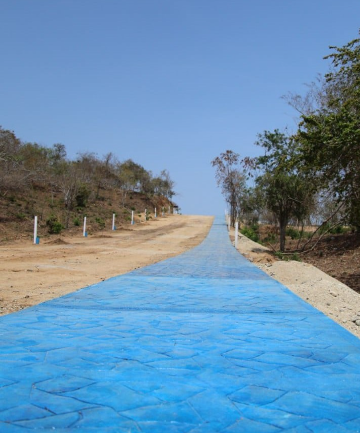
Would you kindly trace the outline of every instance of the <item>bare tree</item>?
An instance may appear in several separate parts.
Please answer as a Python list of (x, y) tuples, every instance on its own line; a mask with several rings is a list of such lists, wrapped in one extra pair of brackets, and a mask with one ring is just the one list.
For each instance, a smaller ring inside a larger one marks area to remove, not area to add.
[(216, 168), (216, 172), (215, 176), (217, 181), (218, 186), (222, 188), (222, 193), (224, 196), (226, 201), (230, 206), (230, 211), (231, 225), (234, 226), (237, 215), (238, 190), (239, 180), (241, 177), (241, 173), (239, 167), (238, 167), (240, 155), (228, 149), (226, 152), (222, 153), (211, 162), (212, 166)]

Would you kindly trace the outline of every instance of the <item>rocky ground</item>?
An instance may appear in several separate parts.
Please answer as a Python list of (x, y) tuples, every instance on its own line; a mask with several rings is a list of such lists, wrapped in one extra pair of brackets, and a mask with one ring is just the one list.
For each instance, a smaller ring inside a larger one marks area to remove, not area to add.
[[(311, 264), (292, 260), (288, 261), (277, 260), (269, 249), (251, 240), (241, 234), (238, 243), (238, 251), (270, 276), (283, 284), (300, 297), (322, 312), (345, 328), (360, 339), (360, 294), (346, 285)], [(230, 236), (234, 242), (234, 233), (232, 229)]]

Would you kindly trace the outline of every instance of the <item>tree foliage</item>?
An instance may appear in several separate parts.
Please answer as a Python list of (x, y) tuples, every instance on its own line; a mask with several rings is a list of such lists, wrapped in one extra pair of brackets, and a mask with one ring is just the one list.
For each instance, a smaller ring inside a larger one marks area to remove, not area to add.
[(277, 129), (260, 134), (255, 144), (263, 148), (263, 154), (255, 158), (245, 157), (242, 162), (246, 170), (254, 180), (254, 185), (250, 187), (235, 182), (239, 155), (230, 150), (222, 154), (211, 163), (217, 168), (216, 178), (233, 210), (238, 209), (235, 204), (241, 200), (241, 216), (253, 223), (256, 218), (262, 218), (269, 211), (275, 216), (280, 228), (280, 250), (284, 252), (286, 227), (289, 222), (302, 225), (312, 217), (321, 225), (349, 224), (360, 231), (360, 37), (341, 47), (331, 46), (332, 53), (324, 58), (331, 60), (331, 68), (325, 76), (320, 76), (308, 86), (308, 91), (305, 96), (290, 93), (284, 98), (300, 114), (297, 133), (291, 136), (281, 132)]
[(285, 251), (286, 228), (290, 220), (294, 219), (299, 223), (303, 221), (309, 214), (312, 207), (315, 192), (312, 187), (312, 183), (310, 179), (292, 165), (292, 161), (296, 154), (296, 146), (292, 138), (283, 133), (278, 130), (272, 132), (268, 131), (258, 135), (258, 140), (256, 144), (264, 149), (264, 155), (254, 158), (253, 165), (259, 173), (255, 180), (257, 186), (263, 193), (266, 207), (273, 213), (278, 222), (280, 230), (280, 251)]
[(296, 138), (299, 148), (299, 152), (297, 160), (303, 171), (311, 174), (318, 183), (319, 187), (325, 190), (331, 190), (334, 198), (338, 203), (343, 202), (346, 210), (344, 215), (347, 222), (360, 230), (360, 39), (355, 39), (342, 47), (330, 47), (334, 51), (327, 57), (332, 63), (332, 70), (325, 76), (326, 82), (326, 103), (301, 116), (301, 120)]
[(87, 152), (78, 154), (75, 160), (68, 160), (65, 145), (58, 143), (48, 148), (35, 143), (23, 142), (16, 137), (15, 133), (0, 127), (0, 194), (4, 197), (14, 191), (24, 191), (38, 188), (49, 189), (62, 194), (63, 205), (66, 213), (65, 225), (68, 226), (71, 211), (76, 207), (85, 207), (90, 199), (100, 199), (102, 189), (111, 188), (119, 188), (123, 193), (123, 206), (125, 206), (127, 192), (139, 192), (149, 196), (160, 195), (170, 199), (175, 195), (174, 182), (166, 169), (162, 171), (159, 176), (153, 176), (152, 172), (130, 159), (120, 163), (112, 153), (106, 154), (103, 158), (99, 158), (95, 153)]

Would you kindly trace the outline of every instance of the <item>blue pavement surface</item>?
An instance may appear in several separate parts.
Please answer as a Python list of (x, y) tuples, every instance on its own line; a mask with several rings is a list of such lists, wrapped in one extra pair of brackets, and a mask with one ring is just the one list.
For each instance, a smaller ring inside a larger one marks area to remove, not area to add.
[(243, 258), (230, 243), (225, 224), (216, 219), (209, 235), (202, 244), (182, 255), (106, 281), (43, 304), (0, 318), (0, 432), (52, 431), (63, 432), (142, 432), (146, 433), (273, 432), (360, 432), (360, 341)]

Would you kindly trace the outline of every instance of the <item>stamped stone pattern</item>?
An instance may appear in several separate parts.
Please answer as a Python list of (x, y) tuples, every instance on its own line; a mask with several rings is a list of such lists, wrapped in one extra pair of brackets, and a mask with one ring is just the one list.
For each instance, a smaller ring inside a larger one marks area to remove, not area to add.
[(50, 431), (65, 432), (182, 432), (186, 433), (215, 432), (360, 432), (360, 341), (345, 330), (257, 268), (235, 251), (228, 238), (225, 224), (217, 219), (207, 238), (202, 244), (182, 255), (104, 282), (29, 309), (0, 318), (0, 432)]

